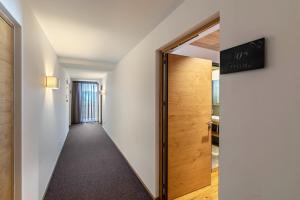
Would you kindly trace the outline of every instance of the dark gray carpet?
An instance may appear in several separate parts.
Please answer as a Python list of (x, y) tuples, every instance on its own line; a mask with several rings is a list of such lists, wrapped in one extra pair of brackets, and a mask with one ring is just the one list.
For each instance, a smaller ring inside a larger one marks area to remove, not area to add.
[(134, 173), (124, 158), (99, 124), (85, 124), (72, 126), (64, 146), (48, 188), (44, 200), (150, 200), (152, 199)]

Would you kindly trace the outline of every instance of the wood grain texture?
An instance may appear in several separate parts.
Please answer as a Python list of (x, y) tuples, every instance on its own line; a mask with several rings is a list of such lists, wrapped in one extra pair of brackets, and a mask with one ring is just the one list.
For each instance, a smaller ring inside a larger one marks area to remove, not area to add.
[(168, 199), (174, 199), (204, 187), (210, 185), (211, 181), (211, 142), (210, 131), (207, 124), (211, 119), (212, 97), (212, 78), (212, 61), (197, 58), (193, 58), (175, 55), (169, 55), (168, 91), (168, 180)]
[(13, 81), (14, 83), (13, 74), (14, 74), (13, 67), (13, 38), (14, 36), (13, 29), (5, 20), (0, 17), (0, 199), (11, 200), (13, 199), (13, 134), (13, 101), (13, 87)]
[(192, 45), (204, 48), (209, 49), (216, 51), (220, 51), (220, 31), (216, 31), (204, 37), (199, 39), (199, 40), (194, 41), (191, 45)]
[(178, 198), (175, 200), (218, 200), (219, 180), (219, 172), (218, 170), (214, 170), (211, 175), (211, 180), (212, 178), (211, 185), (196, 191), (188, 194), (184, 196)]

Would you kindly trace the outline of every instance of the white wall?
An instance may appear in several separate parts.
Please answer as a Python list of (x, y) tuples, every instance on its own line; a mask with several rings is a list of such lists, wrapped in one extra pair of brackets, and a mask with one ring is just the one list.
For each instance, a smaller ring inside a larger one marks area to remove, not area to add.
[(277, 1), (271, 0), (254, 0), (248, 1), (226, 0), (221, 2), (221, 45), (223, 49), (245, 42), (262, 37), (267, 37), (267, 65), (265, 69), (221, 76), (221, 156), (221, 200), (267, 200), (300, 199), (300, 166), (299, 151), (300, 133), (299, 129), (300, 97), (299, 88), (300, 84), (299, 51), (300, 40), (299, 35), (300, 29), (298, 25), (300, 20), (300, 0)]
[(117, 145), (150, 191), (154, 197), (158, 196), (158, 135), (158, 114), (157, 110), (158, 104), (158, 87), (157, 83), (158, 75), (157, 57), (156, 50), (177, 37), (183, 34), (183, 32), (188, 30), (209, 17), (217, 13), (217, 1), (205, 0), (187, 0), (181, 5), (174, 12), (159, 25), (142, 41), (124, 57), (113, 72), (108, 74), (107, 79), (107, 91), (105, 103), (104, 120), (104, 127), (113, 140)]
[[(59, 65), (55, 54), (53, 50), (31, 11), (28, 7), (25, 2), (14, 0), (1, 0), (1, 2), (11, 13), (22, 26), (22, 122), (22, 200), (41, 200), (44, 193), (57, 159), (68, 131), (68, 104), (65, 100), (66, 90), (65, 81), (68, 77)], [(58, 90), (53, 90), (45, 89), (43, 85), (43, 79), (45, 75), (53, 75), (58, 76), (61, 80), (61, 88)]]
[(298, 32), (300, 28), (296, 25), (300, 21), (299, 0), (276, 1), (268, 0), (254, 0), (250, 1), (226, 0), (220, 2), (207, 0), (187, 0), (142, 41), (124, 57), (113, 72), (108, 74), (106, 82), (107, 92), (105, 108), (104, 127), (154, 196), (158, 196), (158, 135), (158, 113), (156, 112), (158, 103), (157, 70), (157, 58), (154, 51), (169, 42), (219, 10), (221, 14), (221, 45), (223, 49), (265, 36), (267, 40), (267, 65), (266, 69), (221, 76), (221, 161), (220, 200), (268, 200), (297, 199), (300, 195), (298, 187), (300, 183), (300, 161), (298, 153), (300, 137), (298, 125), (300, 109), (298, 105), (300, 101), (299, 89), (300, 83), (298, 62), (297, 62), (299, 42)]
[[(23, 84), (22, 88), (23, 110), (22, 121), (23, 126), (22, 130), (23, 140), (22, 144), (23, 178), (23, 200), (30, 200), (41, 199), (44, 193), (49, 180), (56, 163), (59, 154), (68, 132), (68, 112), (69, 107), (65, 100), (66, 91), (65, 81), (67, 77), (65, 73), (59, 65), (55, 53), (36, 20), (29, 9), (25, 7), (22, 26), (23, 28)], [(54, 75), (59, 77), (61, 85), (59, 90), (51, 90), (43, 88), (43, 79), (45, 75)]]

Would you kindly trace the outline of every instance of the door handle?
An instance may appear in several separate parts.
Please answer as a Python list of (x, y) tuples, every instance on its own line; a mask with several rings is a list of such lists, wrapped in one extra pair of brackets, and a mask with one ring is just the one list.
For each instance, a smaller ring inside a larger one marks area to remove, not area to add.
[(212, 128), (212, 123), (213, 125), (212, 121), (208, 121), (210, 122), (207, 122), (208, 128), (207, 136), (203, 136), (202, 139), (202, 143), (207, 143), (211, 140), (210, 136)]
[(208, 136), (209, 138), (212, 131), (213, 122), (211, 121), (210, 121), (207, 123), (208, 127)]
[(211, 129), (212, 128), (213, 122), (211, 121), (210, 120), (207, 124), (209, 129)]

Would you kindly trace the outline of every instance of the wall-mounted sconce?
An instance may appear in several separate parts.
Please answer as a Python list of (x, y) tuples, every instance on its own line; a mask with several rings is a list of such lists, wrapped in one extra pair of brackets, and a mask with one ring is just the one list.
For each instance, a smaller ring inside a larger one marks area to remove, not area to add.
[(101, 90), (100, 93), (101, 95), (105, 95), (106, 93), (106, 91), (105, 90)]
[(59, 89), (60, 83), (58, 78), (54, 76), (46, 76), (45, 79), (45, 87), (51, 89)]
[(212, 80), (219, 80), (220, 78), (220, 70), (213, 70), (212, 73)]

